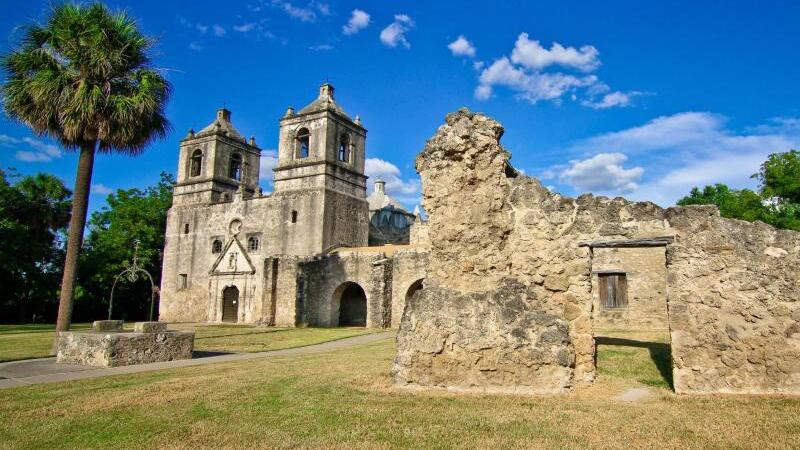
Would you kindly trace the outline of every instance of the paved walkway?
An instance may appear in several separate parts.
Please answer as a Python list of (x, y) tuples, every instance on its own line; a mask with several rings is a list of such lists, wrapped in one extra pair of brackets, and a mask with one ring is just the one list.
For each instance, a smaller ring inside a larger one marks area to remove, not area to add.
[(121, 374), (129, 374), (166, 369), (263, 358), (281, 356), (319, 353), (373, 342), (394, 337), (396, 330), (363, 335), (301, 347), (280, 350), (252, 353), (213, 354), (206, 352), (196, 352), (193, 359), (108, 368), (100, 368), (87, 366), (57, 363), (54, 358), (47, 358), (0, 363), (0, 389), (36, 384), (85, 379)]

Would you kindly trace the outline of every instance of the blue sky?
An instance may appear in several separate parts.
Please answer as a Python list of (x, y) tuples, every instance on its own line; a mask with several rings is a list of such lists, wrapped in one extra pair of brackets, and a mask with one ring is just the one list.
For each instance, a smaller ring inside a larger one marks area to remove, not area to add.
[[(800, 3), (755, 1), (476, 2), (247, 0), (226, 2), (200, 1), (110, 1), (112, 7), (125, 9), (138, 20), (144, 32), (158, 38), (153, 65), (163, 69), (175, 89), (167, 110), (174, 131), (138, 158), (102, 155), (96, 160), (91, 210), (102, 206), (109, 190), (154, 184), (161, 170), (176, 172), (178, 141), (189, 128), (199, 129), (213, 120), (215, 110), (224, 105), (233, 111), (233, 122), (245, 135), (253, 135), (264, 150), (262, 184), (269, 191), (270, 166), (277, 143), (278, 120), (287, 106), (302, 107), (316, 96), (318, 85), (326, 79), (335, 85), (337, 101), (352, 115), (359, 114), (369, 131), (367, 143), (368, 175), (385, 177), (388, 191), (413, 208), (421, 189), (412, 162), (447, 113), (463, 106), (495, 116), (507, 130), (502, 142), (513, 154), (512, 164), (568, 196), (588, 192), (653, 200), (667, 207), (694, 186), (723, 181), (734, 187), (755, 187), (751, 175), (768, 154), (800, 147), (799, 33)], [(0, 121), (0, 167), (16, 167), (21, 173), (52, 172), (72, 186), (77, 157), (3, 117)], [(18, 25), (45, 17), (51, 1), (1, 1), (0, 51), (5, 52), (19, 39)]]

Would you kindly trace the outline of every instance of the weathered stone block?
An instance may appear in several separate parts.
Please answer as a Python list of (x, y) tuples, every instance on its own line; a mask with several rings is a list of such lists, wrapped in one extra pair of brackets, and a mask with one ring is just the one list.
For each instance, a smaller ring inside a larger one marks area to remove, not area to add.
[(92, 327), (92, 331), (103, 332), (108, 332), (123, 331), (123, 320), (99, 320), (93, 322)]
[(192, 358), (194, 331), (168, 331), (160, 333), (112, 332), (60, 332), (57, 347), (57, 362), (64, 363), (106, 367), (111, 367), (142, 364)]
[(134, 331), (137, 333), (164, 333), (167, 329), (167, 324), (164, 322), (136, 322), (134, 326)]

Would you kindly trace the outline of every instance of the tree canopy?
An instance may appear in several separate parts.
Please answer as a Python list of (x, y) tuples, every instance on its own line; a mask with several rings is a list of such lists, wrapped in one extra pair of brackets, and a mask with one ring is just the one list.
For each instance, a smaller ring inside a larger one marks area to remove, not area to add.
[(689, 195), (679, 200), (678, 205), (712, 204), (718, 207), (723, 217), (752, 221), (759, 220), (780, 228), (796, 230), (800, 231), (800, 152), (793, 150), (788, 152), (771, 154), (761, 166), (760, 171), (752, 176), (759, 181), (759, 193), (746, 189), (732, 189), (723, 184), (708, 186), (701, 190), (696, 187), (692, 189)]

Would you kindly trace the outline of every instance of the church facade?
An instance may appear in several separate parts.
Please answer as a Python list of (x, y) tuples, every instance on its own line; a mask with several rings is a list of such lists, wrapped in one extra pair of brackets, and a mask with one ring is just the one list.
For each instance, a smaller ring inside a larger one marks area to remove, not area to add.
[(273, 192), (264, 196), (259, 188), (260, 150), (253, 138), (247, 139), (233, 127), (230, 110), (220, 109), (214, 121), (198, 132), (191, 130), (181, 142), (173, 204), (168, 214), (158, 319), (173, 322), (228, 322), (286, 326), (328, 326), (349, 325), (375, 327), (397, 326), (407, 297), (422, 285), (427, 258), (425, 242), (410, 242), (410, 237), (425, 235), (411, 230), (425, 225), (385, 193), (383, 182), (376, 182), (376, 192), (368, 198), (365, 167), (367, 131), (358, 117), (351, 119), (335, 101), (333, 85), (323, 84), (316, 99), (298, 112), (290, 107), (279, 121), (278, 165), (274, 168)]

